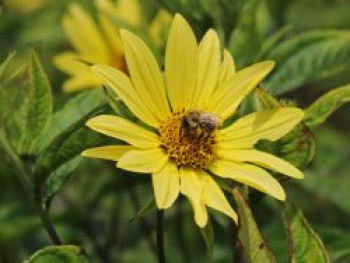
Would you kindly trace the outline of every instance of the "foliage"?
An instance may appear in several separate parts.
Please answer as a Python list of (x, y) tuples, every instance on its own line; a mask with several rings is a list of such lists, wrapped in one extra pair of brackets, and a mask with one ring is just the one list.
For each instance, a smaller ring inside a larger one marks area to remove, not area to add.
[[(350, 145), (349, 137), (350, 59), (350, 6), (346, 1), (306, 0), (285, 1), (279, 0), (218, 1), (212, 0), (146, 0), (141, 2), (147, 21), (152, 21), (160, 7), (173, 14), (180, 11), (194, 28), (198, 39), (210, 28), (216, 28), (224, 46), (234, 57), (237, 70), (253, 63), (268, 59), (276, 60), (276, 68), (251, 96), (245, 101), (236, 115), (243, 115), (253, 111), (290, 105), (297, 105), (304, 109), (304, 119), (294, 130), (276, 142), (260, 141), (256, 147), (285, 159), (304, 171), (305, 180), (291, 182), (279, 174), (274, 174), (287, 190), (287, 203), (284, 208), (277, 202), (239, 184), (230, 185), (224, 180), (217, 180), (239, 215), (239, 226), (214, 212), (208, 225), (202, 229), (197, 229), (193, 222), (191, 207), (180, 199), (173, 208), (165, 213), (165, 245), (168, 262), (233, 262), (286, 262), (330, 262), (341, 263), (350, 261), (350, 197), (348, 192), (350, 166), (348, 161)], [(79, 155), (85, 149), (117, 142), (91, 131), (84, 124), (92, 116), (112, 112), (130, 119), (137, 120), (108, 86), (71, 94), (63, 94), (61, 84), (67, 77), (53, 68), (52, 57), (69, 46), (59, 22), (65, 15), (70, 1), (45, 1), (37, 7), (20, 8), (5, 1), (1, 4), (0, 43), (0, 183), (0, 262), (156, 262), (155, 231), (155, 204), (147, 176), (137, 177), (115, 168), (115, 164), (83, 158)], [(98, 18), (96, 4), (92, 1), (78, 1), (94, 18)], [(142, 27), (136, 31), (142, 36), (147, 35)], [(163, 54), (164, 48), (157, 49), (152, 46), (157, 54)], [(285, 228), (279, 222), (283, 216)], [(164, 58), (158, 56), (161, 65)]]
[(86, 263), (90, 261), (85, 257), (85, 256), (81, 248), (73, 246), (58, 246), (54, 247), (47, 247), (37, 252), (28, 259), (29, 260), (24, 261), (24, 263), (38, 263), (42, 262), (42, 263), (46, 262), (59, 263)]

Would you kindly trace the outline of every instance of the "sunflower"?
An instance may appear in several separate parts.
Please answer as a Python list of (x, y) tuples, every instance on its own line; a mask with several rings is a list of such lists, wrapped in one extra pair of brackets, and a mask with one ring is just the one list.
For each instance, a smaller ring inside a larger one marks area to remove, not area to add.
[(142, 40), (129, 31), (121, 30), (121, 37), (124, 45), (126, 61), (130, 75), (107, 65), (95, 65), (91, 68), (101, 80), (115, 91), (120, 98), (140, 121), (136, 123), (119, 116), (105, 115), (96, 116), (87, 121), (86, 125), (95, 131), (124, 141), (128, 145), (111, 145), (88, 149), (81, 154), (84, 156), (117, 161), (117, 167), (136, 173), (151, 174), (156, 204), (159, 209), (166, 209), (172, 206), (180, 193), (187, 197), (193, 208), (195, 221), (199, 227), (204, 227), (208, 221), (207, 206), (225, 214), (237, 222), (237, 216), (214, 178), (219, 177), (233, 180), (247, 185), (270, 195), (279, 200), (285, 200), (286, 196), (279, 182), (270, 175), (269, 171), (275, 171), (294, 178), (303, 178), (302, 172), (287, 162), (271, 154), (254, 149), (254, 145), (261, 139), (275, 141), (290, 131), (303, 117), (303, 111), (294, 107), (284, 107), (251, 113), (226, 126), (222, 124), (234, 114), (241, 102), (274, 67), (274, 61), (265, 61), (235, 72), (233, 59), (226, 50), (221, 54), (218, 36), (214, 30), (209, 30), (198, 45), (194, 34), (186, 20), (180, 15), (176, 13), (171, 26), (166, 47), (165, 62), (165, 70), (163, 74), (150, 50)]
[[(96, 4), (98, 8), (98, 22), (95, 22), (90, 15), (83, 10), (80, 6), (75, 3), (70, 5), (68, 14), (64, 17), (62, 22), (64, 30), (75, 51), (70, 51), (64, 52), (54, 57), (54, 63), (57, 68), (71, 76), (68, 80), (63, 83), (63, 90), (67, 92), (90, 88), (98, 87), (102, 83), (100, 79), (94, 75), (86, 64), (106, 64), (127, 73), (127, 67), (125, 62), (123, 45), (119, 33), (119, 28), (111, 22), (110, 15), (113, 14), (113, 17), (131, 25), (135, 27), (140, 28), (143, 22), (140, 8), (135, 0), (122, 0), (118, 1), (118, 5), (106, 0), (97, 0)], [(162, 43), (161, 36), (163, 25), (167, 23), (167, 16), (161, 11), (149, 28), (149, 33), (155, 43), (161, 45)]]

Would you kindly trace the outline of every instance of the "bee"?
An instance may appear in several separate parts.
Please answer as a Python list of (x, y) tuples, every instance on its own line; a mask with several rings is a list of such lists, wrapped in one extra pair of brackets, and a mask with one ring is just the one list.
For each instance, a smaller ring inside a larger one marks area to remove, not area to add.
[(182, 126), (187, 134), (191, 136), (192, 137), (200, 137), (205, 132), (207, 133), (211, 133), (216, 129), (222, 125), (221, 119), (217, 116), (211, 113), (205, 112), (198, 110), (189, 110), (184, 116), (182, 120)]

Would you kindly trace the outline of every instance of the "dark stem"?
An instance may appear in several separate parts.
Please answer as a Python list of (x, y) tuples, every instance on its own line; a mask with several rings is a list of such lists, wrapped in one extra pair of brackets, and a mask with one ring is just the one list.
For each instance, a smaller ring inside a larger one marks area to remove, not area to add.
[(238, 228), (236, 224), (234, 223), (232, 224), (233, 240), (233, 244), (234, 252), (233, 263), (242, 263), (243, 261), (243, 257), (242, 250), (243, 248), (238, 236)]
[(48, 234), (54, 245), (62, 245), (62, 243), (51, 221), (48, 215), (46, 210), (42, 207), (40, 203), (37, 203), (35, 204), (36, 210)]
[(165, 259), (164, 240), (164, 210), (157, 210), (157, 248), (158, 262), (161, 263), (166, 263)]
[[(147, 243), (150, 249), (156, 254), (156, 247), (154, 241), (154, 240), (151, 235), (151, 228), (147, 221), (143, 218), (141, 216), (138, 220), (140, 227), (141, 230), (147, 241)], [(131, 202), (136, 212), (140, 209), (141, 205), (138, 199), (137, 195), (133, 186), (129, 180), (126, 180), (126, 183), (128, 187), (128, 191), (127, 191), (130, 196)]]

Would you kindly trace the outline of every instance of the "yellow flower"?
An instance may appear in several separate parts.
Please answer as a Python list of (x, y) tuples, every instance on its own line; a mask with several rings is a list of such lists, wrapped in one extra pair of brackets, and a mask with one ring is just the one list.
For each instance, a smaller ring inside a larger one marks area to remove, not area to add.
[(167, 30), (170, 24), (172, 19), (172, 15), (167, 12), (166, 10), (162, 9), (159, 10), (152, 21), (148, 24), (146, 17), (143, 14), (142, 9), (140, 3), (141, 0), (120, 0), (113, 2), (110, 0), (97, 0), (97, 5), (99, 9), (107, 14), (113, 18), (126, 23), (138, 29), (145, 28), (153, 42), (160, 48), (164, 46), (164, 40), (163, 35)]
[(285, 193), (279, 182), (270, 175), (268, 170), (275, 171), (294, 178), (303, 178), (303, 173), (287, 162), (270, 154), (254, 149), (254, 144), (261, 139), (275, 141), (290, 131), (303, 118), (303, 111), (293, 107), (288, 107), (262, 111), (250, 114), (237, 120), (227, 127), (220, 126), (224, 121), (234, 114), (238, 106), (247, 95), (273, 68), (274, 62), (270, 61), (260, 62), (235, 73), (233, 59), (227, 51), (221, 56), (219, 39), (215, 30), (209, 30), (198, 45), (190, 26), (178, 13), (172, 23), (168, 38), (165, 59), (165, 71), (163, 75), (151, 52), (142, 40), (128, 31), (120, 30), (125, 50), (125, 54), (130, 76), (109, 66), (96, 65), (91, 68), (103, 81), (113, 89), (120, 98), (144, 125), (139, 125), (119, 116), (103, 115), (90, 119), (85, 125), (98, 132), (125, 141), (128, 145), (112, 145), (88, 149), (81, 155), (116, 161), (119, 168), (138, 173), (151, 173), (156, 203), (159, 209), (168, 209), (181, 193), (188, 198), (193, 208), (195, 221), (201, 227), (205, 227), (208, 218), (207, 207), (215, 209), (237, 221), (237, 217), (214, 178), (216, 176), (233, 180), (245, 184), (270, 195), (279, 200), (285, 200)]
[[(71, 76), (63, 85), (63, 90), (67, 92), (97, 87), (102, 83), (100, 79), (93, 74), (89, 68), (83, 62), (87, 62), (93, 64), (107, 64), (127, 73), (123, 47), (119, 34), (119, 28), (111, 23), (110, 16), (132, 25), (136, 28), (141, 28), (144, 23), (140, 6), (137, 0), (120, 0), (115, 4), (108, 0), (96, 0), (96, 4), (99, 10), (98, 15), (98, 24), (78, 5), (74, 3), (70, 5), (69, 12), (63, 19), (63, 27), (66, 34), (75, 51), (64, 52), (58, 55), (54, 59), (54, 63), (57, 68)], [(161, 10), (147, 29), (155, 44), (160, 47), (164, 45), (162, 35), (164, 29), (170, 20), (171, 16), (166, 12)]]
[(83, 89), (96, 87), (102, 83), (100, 79), (93, 74), (88, 66), (84, 62), (95, 64), (107, 64), (123, 71), (127, 72), (122, 43), (119, 34), (118, 28), (112, 24), (106, 16), (101, 11), (99, 14), (99, 22), (98, 24), (78, 5), (74, 3), (70, 5), (69, 12), (63, 19), (63, 27), (75, 51), (64, 52), (58, 55), (54, 59), (54, 63), (60, 70), (72, 76), (63, 85), (64, 91), (75, 91)]

